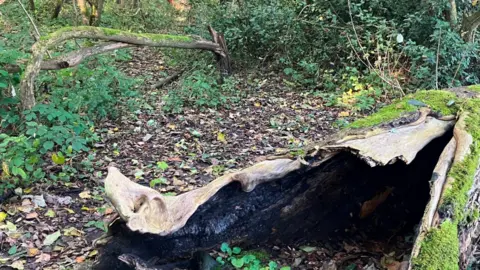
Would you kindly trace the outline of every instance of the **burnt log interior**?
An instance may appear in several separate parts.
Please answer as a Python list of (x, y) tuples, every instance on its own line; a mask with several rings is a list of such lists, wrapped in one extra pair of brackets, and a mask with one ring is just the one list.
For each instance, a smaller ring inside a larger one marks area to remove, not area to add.
[[(395, 236), (412, 235), (422, 216), (429, 198), (429, 183), (436, 163), (443, 149), (453, 136), (451, 131), (434, 140), (418, 153), (414, 161), (408, 166), (401, 161), (382, 167), (371, 167), (354, 155), (346, 152), (338, 155), (317, 167), (312, 169), (294, 173), (282, 179), (259, 185), (249, 193), (243, 192), (239, 184), (234, 182), (225, 187), (199, 208), (182, 229), (168, 236), (162, 236), (132, 232), (123, 223), (118, 222), (111, 227), (113, 238), (103, 249), (98, 263), (93, 269), (132, 269), (116, 258), (121, 254), (128, 253), (134, 254), (145, 260), (155, 257), (160, 258), (160, 263), (169, 263), (187, 258), (196, 250), (218, 249), (222, 242), (227, 242), (244, 247), (261, 245), (267, 243), (280, 243), (292, 245), (315, 242), (326, 244), (332, 248), (350, 239), (354, 235), (362, 235), (365, 239), (386, 242), (395, 241)], [(386, 200), (368, 217), (361, 219), (359, 215), (362, 204), (389, 188), (393, 188)], [(405, 246), (405, 254), (409, 254), (412, 246)]]

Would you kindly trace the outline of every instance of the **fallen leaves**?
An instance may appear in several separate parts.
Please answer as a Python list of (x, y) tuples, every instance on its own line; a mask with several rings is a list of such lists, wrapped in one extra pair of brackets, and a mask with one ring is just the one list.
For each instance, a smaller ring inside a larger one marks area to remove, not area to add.
[(38, 213), (36, 212), (30, 212), (32, 213), (28, 213), (26, 216), (26, 219), (29, 220), (34, 219), (38, 217)]
[(46, 236), (43, 242), (43, 245), (46, 246), (52, 245), (54, 242), (58, 240), (58, 239), (61, 235), (60, 231), (57, 231), (53, 233)]

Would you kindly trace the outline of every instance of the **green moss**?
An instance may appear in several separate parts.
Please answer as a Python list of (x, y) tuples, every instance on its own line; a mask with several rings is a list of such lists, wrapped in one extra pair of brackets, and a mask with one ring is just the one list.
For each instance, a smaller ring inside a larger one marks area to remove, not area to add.
[(467, 86), (468, 89), (473, 91), (480, 92), (480, 85), (470, 85), (472, 86)]
[(268, 262), (270, 259), (270, 254), (265, 251), (266, 250), (261, 249), (258, 249), (254, 250), (250, 250), (245, 252), (246, 254), (250, 254), (253, 255), (259, 260), (263, 262)]
[(469, 155), (467, 155), (463, 161), (453, 166), (449, 173), (449, 176), (453, 177), (455, 180), (449, 189), (445, 190), (444, 200), (441, 206), (445, 208), (448, 207), (453, 209), (454, 217), (456, 221), (462, 221), (465, 217), (464, 208), (468, 199), (468, 192), (472, 185), (474, 180), (475, 174), (479, 164), (480, 152), (480, 144), (477, 143), (480, 141), (480, 100), (476, 99), (470, 99), (465, 101), (464, 107), (463, 109), (468, 112), (468, 116), (466, 119), (466, 130), (473, 138), (473, 142), (471, 146)]
[(451, 100), (455, 100), (458, 104), (458, 99), (454, 93), (440, 90), (431, 90), (427, 91), (419, 91), (413, 94), (409, 94), (397, 102), (380, 109), (377, 113), (358, 120), (347, 126), (347, 128), (359, 128), (370, 127), (397, 119), (411, 112), (418, 110), (418, 107), (409, 104), (408, 101), (414, 99), (422, 102), (430, 106), (435, 111), (445, 115), (455, 114), (458, 109), (458, 105), (447, 106), (447, 103)]
[(48, 35), (40, 38), (43, 40), (48, 40), (52, 38), (57, 37), (65, 33), (75, 31), (97, 31), (102, 33), (107, 36), (120, 35), (135, 38), (146, 38), (150, 39), (154, 41), (181, 41), (185, 42), (192, 41), (192, 38), (188, 36), (178, 35), (161, 34), (139, 33), (134, 33), (122, 30), (116, 29), (99, 27), (83, 26), (79, 26), (77, 27), (65, 27), (61, 28), (54, 32)]
[(413, 260), (413, 270), (455, 270), (459, 269), (459, 245), (457, 235), (458, 231), (456, 222), (446, 221), (438, 228), (432, 229), (426, 236), (421, 245), (421, 248), (419, 256)]
[(480, 154), (480, 127), (480, 99), (459, 100), (462, 102), (462, 110), (469, 112), (465, 120), (466, 130), (473, 138), (473, 142), (470, 149), (470, 153), (465, 157), (463, 161), (453, 166), (449, 172), (448, 176), (454, 179), (452, 186), (444, 191), (443, 200), (440, 208), (445, 210), (448, 209), (452, 211), (452, 220), (443, 223), (440, 228), (434, 229), (426, 235), (426, 239), (422, 242), (420, 254), (415, 260), (416, 267), (413, 269), (458, 269), (459, 244), (457, 234), (457, 225), (467, 222), (469, 215), (474, 218), (478, 218), (479, 214), (477, 208), (472, 212), (466, 212), (465, 208), (468, 201), (468, 192), (471, 188), (474, 180), (475, 174), (479, 164)]

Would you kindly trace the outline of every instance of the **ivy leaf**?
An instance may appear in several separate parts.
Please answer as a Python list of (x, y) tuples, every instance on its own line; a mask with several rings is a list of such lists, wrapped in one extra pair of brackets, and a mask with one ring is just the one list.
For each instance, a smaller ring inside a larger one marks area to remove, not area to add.
[(15, 245), (14, 245), (8, 250), (8, 254), (11, 255), (12, 255), (16, 254), (17, 250), (17, 246)]
[(232, 258), (231, 262), (233, 266), (237, 268), (241, 268), (244, 264), (244, 262), (243, 258), (238, 258), (240, 259), (234, 258)]
[(228, 243), (224, 242), (225, 243), (222, 243), (220, 250), (225, 253), (229, 253), (227, 254), (231, 255), (231, 250)]
[(53, 149), (54, 145), (55, 144), (51, 141), (46, 141), (45, 143), (44, 141), (43, 148), (48, 151), (49, 150)]
[(272, 270), (276, 269), (278, 266), (276, 262), (272, 261), (270, 261), (268, 265), (269, 265), (269, 269)]
[(239, 247), (234, 247), (232, 250), (233, 254), (237, 254), (237, 255), (241, 253), (241, 248)]

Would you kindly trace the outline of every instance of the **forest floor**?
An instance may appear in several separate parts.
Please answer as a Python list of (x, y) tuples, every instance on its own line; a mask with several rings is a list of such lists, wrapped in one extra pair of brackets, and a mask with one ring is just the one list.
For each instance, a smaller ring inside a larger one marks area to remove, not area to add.
[[(293, 90), (286, 85), (279, 74), (240, 73), (235, 75), (240, 81), (237, 87), (238, 92), (248, 96), (226, 109), (186, 109), (183, 113), (171, 115), (163, 112), (161, 98), (173, 84), (160, 90), (144, 90), (148, 105), (132, 114), (124, 114), (116, 122), (104, 122), (95, 129), (102, 137), (86, 159), (92, 164), (89, 170), (81, 172), (72, 182), (37, 184), (31, 188), (17, 191), (17, 195), (0, 207), (8, 214), (4, 219), (6, 225), (0, 228), (0, 264), (17, 269), (71, 269), (94, 260), (99, 250), (92, 242), (104, 232), (106, 224), (115, 217), (115, 210), (106, 202), (102, 183), (108, 166), (114, 164), (128, 177), (141, 184), (150, 185), (163, 194), (172, 196), (198, 188), (229, 171), (247, 167), (285, 149), (305, 146), (319, 141), (336, 130), (334, 123), (340, 110), (326, 106), (321, 98), (313, 97), (311, 93)], [(332, 262), (346, 265), (345, 269), (398, 269), (399, 263), (382, 249), (377, 248), (375, 256), (366, 258), (365, 251), (351, 243), (340, 243), (342, 248), (334, 251), (324, 247), (311, 246), (307, 247), (279, 246), (268, 247), (276, 260), (295, 269), (337, 269)], [(159, 71), (170, 73), (176, 72), (165, 67), (161, 55), (150, 49), (137, 48), (130, 61), (119, 63), (120, 69), (130, 76), (150, 75), (145, 85), (151, 85), (163, 78)], [(53, 164), (48, 168), (53, 173), (62, 169)], [(250, 82), (252, 77), (259, 79), (255, 86)]]

